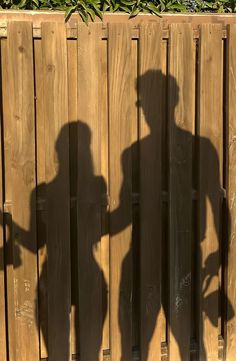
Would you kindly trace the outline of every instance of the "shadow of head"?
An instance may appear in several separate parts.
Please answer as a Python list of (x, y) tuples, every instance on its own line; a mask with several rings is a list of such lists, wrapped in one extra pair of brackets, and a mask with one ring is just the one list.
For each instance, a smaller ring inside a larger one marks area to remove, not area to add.
[(55, 147), (57, 154), (59, 159), (63, 159), (63, 156), (65, 152), (65, 146), (69, 146), (69, 133), (73, 139), (76, 141), (80, 151), (80, 149), (86, 149), (90, 148), (91, 138), (91, 131), (87, 124), (83, 122), (78, 120), (79, 121), (73, 121), (64, 125), (61, 129), (56, 142)]
[[(57, 157), (59, 173), (63, 173), (64, 168), (66, 170), (68, 166), (68, 162), (70, 162), (70, 171), (72, 171), (76, 174), (75, 177), (80, 184), (80, 188), (85, 185), (86, 181), (91, 180), (94, 171), (92, 155), (91, 150), (91, 146), (92, 134), (91, 130), (87, 124), (79, 120), (65, 124), (62, 128), (59, 133), (55, 146), (55, 152)], [(67, 158), (70, 152), (70, 160)]]
[(158, 120), (158, 117), (163, 114), (163, 109), (165, 105), (166, 99), (168, 93), (168, 107), (171, 117), (174, 112), (174, 110), (179, 101), (179, 87), (176, 80), (173, 76), (163, 74), (161, 70), (148, 70), (142, 75), (137, 78), (136, 85), (136, 90), (138, 93), (138, 100), (136, 104), (137, 106), (142, 108), (144, 113), (145, 119), (149, 126), (152, 127), (153, 122)]
[(60, 172), (67, 167), (69, 161), (68, 156), (68, 150), (70, 147), (70, 152), (72, 157), (71, 162), (71, 166), (76, 167), (78, 163), (80, 167), (80, 170), (82, 166), (85, 173), (88, 169), (91, 171), (93, 167), (92, 163), (91, 152), (90, 148), (92, 135), (89, 126), (85, 123), (79, 120), (65, 124), (62, 128), (59, 133), (57, 140), (55, 144), (55, 156), (57, 157), (58, 167)]

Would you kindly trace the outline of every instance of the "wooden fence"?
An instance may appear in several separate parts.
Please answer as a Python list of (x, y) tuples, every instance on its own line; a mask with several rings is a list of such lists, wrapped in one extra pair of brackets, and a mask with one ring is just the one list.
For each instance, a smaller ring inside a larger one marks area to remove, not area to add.
[(103, 23), (82, 24), (75, 15), (66, 26), (61, 15), (39, 15), (2, 13), (0, 26), (1, 62), (1, 106), (0, 202), (2, 206), (0, 241), (0, 361), (67, 361), (71, 360), (92, 361), (123, 361), (140, 360), (199, 361), (236, 360), (236, 203), (236, 17), (170, 17), (156, 18), (143, 16), (130, 23), (122, 17), (111, 17)]

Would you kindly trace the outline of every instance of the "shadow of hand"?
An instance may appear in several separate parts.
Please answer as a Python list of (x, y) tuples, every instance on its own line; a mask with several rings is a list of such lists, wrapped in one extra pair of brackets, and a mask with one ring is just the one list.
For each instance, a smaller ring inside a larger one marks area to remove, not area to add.
[[(213, 307), (209, 307), (209, 305), (213, 305), (217, 304), (219, 297), (219, 291), (221, 294), (221, 290), (217, 290), (213, 292), (204, 297), (204, 303), (206, 306), (207, 311), (206, 316), (207, 316), (214, 327), (218, 327), (218, 320), (215, 316), (215, 308)], [(228, 321), (232, 319), (234, 315), (234, 312), (233, 307), (230, 301), (225, 293), (224, 292), (221, 299), (223, 298), (222, 303), (223, 301), (224, 308), (226, 311), (225, 319)]]
[(12, 244), (12, 242), (7, 242), (5, 246), (0, 248), (0, 270), (1, 272), (4, 268), (4, 264), (7, 265), (14, 265), (14, 268), (16, 268), (22, 265), (21, 251), (20, 246), (16, 243)]

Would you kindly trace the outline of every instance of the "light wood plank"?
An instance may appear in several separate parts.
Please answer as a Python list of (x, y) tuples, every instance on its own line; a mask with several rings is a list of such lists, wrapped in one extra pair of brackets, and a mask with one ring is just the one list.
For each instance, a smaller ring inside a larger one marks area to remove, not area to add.
[[(2, 74), (2, 82), (4, 85), (2, 89), (3, 113), (3, 119), (8, 125), (7, 127), (3, 127), (4, 161), (5, 165), (11, 163), (11, 138), (12, 140), (11, 127), (10, 104), (10, 90), (9, 86), (5, 86), (5, 84), (9, 84), (8, 81), (9, 75), (8, 62), (7, 39), (1, 39), (1, 52)], [(12, 212), (11, 201), (8, 201), (8, 213), (5, 213), (4, 217), (5, 237), (6, 273), (6, 283), (7, 291), (14, 289), (14, 278), (13, 257), (12, 234)], [(7, 296), (7, 311), (8, 333), (8, 347), (9, 357), (11, 361), (15, 361), (15, 334), (14, 311), (14, 293), (12, 292), (9, 298)], [(4, 166), (4, 181), (11, 179), (11, 167)], [(10, 183), (5, 192), (6, 201), (12, 199)]]
[(200, 359), (211, 361), (218, 359), (218, 303), (219, 279), (218, 275), (219, 267), (219, 261), (220, 221), (219, 217), (220, 213), (220, 189), (221, 185), (219, 160), (221, 160), (222, 144), (222, 54), (221, 33), (222, 29), (221, 25), (211, 24), (206, 24), (201, 26), (200, 50), (199, 89), (199, 119), (198, 123), (199, 145), (199, 204), (198, 208), (199, 214), (199, 234), (198, 244), (199, 253), (198, 255), (199, 267), (199, 335)]
[[(108, 75), (107, 52), (108, 45), (107, 40), (103, 40), (101, 50), (101, 78), (103, 79), (101, 82), (101, 173), (105, 181), (107, 188), (104, 192), (102, 196), (103, 197), (107, 196), (109, 193), (109, 142), (108, 119)], [(103, 334), (103, 350), (108, 350), (110, 347), (110, 331), (109, 308), (109, 280), (110, 282), (109, 265), (110, 260), (109, 251), (109, 246), (110, 242), (109, 233), (109, 204), (102, 206), (102, 228), (101, 249), (101, 265), (104, 275), (107, 286), (107, 292), (103, 294), (103, 313), (105, 313), (104, 317)]]
[(77, 354), (79, 351), (79, 302), (78, 271), (78, 259), (77, 230), (77, 208), (75, 199), (77, 194), (77, 175), (78, 171), (77, 164), (77, 149), (78, 145), (77, 128), (77, 104), (78, 94), (77, 89), (78, 85), (77, 72), (78, 69), (77, 62), (78, 53), (77, 48), (77, 40), (67, 40), (68, 60), (68, 82), (69, 86), (68, 90), (69, 112), (69, 140), (70, 162), (70, 186), (71, 208), (70, 226), (71, 238), (71, 281), (72, 293), (71, 324), (71, 348), (72, 354)]
[(169, 128), (169, 287), (170, 291), (169, 310), (169, 354), (170, 360), (183, 361), (188, 361), (190, 357), (191, 313), (191, 244), (192, 226), (191, 222), (192, 210), (192, 136), (194, 129), (195, 91), (195, 56), (192, 29), (191, 25), (187, 24), (174, 24), (170, 25), (169, 70), (168, 82), (169, 86), (168, 98)]
[(106, 186), (104, 179), (101, 176), (101, 117), (101, 58), (101, 40), (99, 41), (102, 25), (97, 23), (87, 25), (78, 23), (78, 120), (78, 182), (77, 186), (78, 208), (78, 249), (79, 301), (80, 350), (81, 361), (87, 361), (102, 360), (102, 348), (103, 326), (104, 318), (106, 311), (102, 314), (102, 295), (106, 290), (105, 278), (101, 269), (101, 194), (105, 192)]
[(70, 361), (70, 324), (71, 290), (70, 245), (70, 204), (69, 181), (69, 136), (68, 113), (68, 91), (67, 68), (67, 52), (65, 27), (64, 24), (42, 23), (42, 39), (44, 90), (45, 132), (45, 145), (46, 165), (45, 176), (46, 180), (47, 208), (47, 249), (48, 255), (47, 266), (48, 272), (47, 276), (48, 282), (48, 356), (51, 361)]
[[(161, 342), (167, 342), (167, 313), (165, 308), (168, 306), (168, 274), (165, 269), (168, 269), (168, 203), (162, 203), (162, 229), (161, 252), (161, 305), (160, 316), (161, 338)], [(167, 192), (168, 186), (168, 125), (167, 116), (168, 118), (167, 109), (167, 93), (168, 79), (167, 75), (168, 69), (167, 59), (168, 49), (168, 44), (167, 40), (162, 40), (162, 61), (161, 70), (163, 75), (162, 90), (162, 130), (162, 137), (161, 141), (162, 145), (162, 163), (161, 167), (162, 183), (162, 191)]]
[(46, 162), (45, 151), (45, 123), (44, 100), (44, 88), (43, 65), (42, 42), (38, 39), (34, 41), (35, 74), (36, 118), (36, 128), (37, 162), (37, 234), (38, 256), (38, 269), (39, 303), (39, 315), (40, 337), (40, 357), (45, 359), (48, 355), (47, 351), (48, 337), (48, 332), (47, 328), (48, 324), (48, 310), (47, 306), (48, 302), (47, 293), (48, 288), (47, 281), (47, 240), (46, 223), (47, 217), (45, 208), (46, 192), (46, 167), (45, 160)]
[(6, 95), (11, 98), (6, 104), (9, 108), (2, 111), (6, 114), (4, 127), (5, 149), (5, 184), (6, 200), (12, 203), (11, 213), (13, 221), (10, 237), (12, 242), (12, 261), (14, 270), (11, 274), (11, 284), (14, 288), (10, 292), (14, 294), (14, 299), (10, 300), (11, 296), (9, 292), (9, 313), (12, 312), (9, 318), (9, 332), (13, 332), (9, 337), (10, 357), (14, 360), (16, 356), (18, 360), (39, 360), (39, 347), (37, 319), (38, 304), (37, 297), (37, 268), (36, 221), (36, 203), (35, 188), (36, 184), (35, 169), (35, 136), (34, 113), (34, 96), (32, 24), (27, 22), (9, 22), (8, 26), (7, 53), (7, 67), (6, 71), (8, 75), (6, 86)]
[[(6, 287), (5, 280), (5, 261), (6, 263), (4, 252), (5, 248), (4, 241), (4, 227), (3, 220), (4, 222), (3, 211), (3, 200), (4, 202), (3, 187), (3, 157), (2, 150), (3, 146), (2, 142), (3, 122), (2, 113), (0, 116), (0, 321), (1, 319), (0, 326), (0, 360), (7, 360), (7, 349), (6, 326), (6, 298), (5, 285)], [(0, 95), (0, 99), (2, 99), (2, 89)], [(3, 80), (2, 78), (1, 76), (1, 80)], [(3, 84), (4, 87), (4, 83)]]
[(162, 125), (163, 119), (162, 94), (165, 77), (161, 70), (162, 68), (162, 48), (161, 29), (159, 24), (141, 24), (140, 29), (139, 62), (140, 66), (138, 82), (139, 86), (140, 112), (140, 266), (140, 298), (141, 308), (140, 323), (141, 361), (152, 361), (161, 359), (161, 334), (162, 330), (161, 323), (161, 250), (162, 228), (162, 201), (161, 197), (162, 179)]
[[(132, 65), (131, 70), (130, 110), (131, 135), (132, 147), (131, 153), (132, 163), (132, 193), (139, 193), (139, 148), (138, 144), (139, 138), (139, 125), (137, 101), (138, 97), (137, 81), (138, 73), (138, 40), (131, 41), (131, 61)], [(139, 236), (140, 232), (139, 221), (139, 204), (132, 204), (132, 270), (133, 274), (132, 287), (132, 347), (137, 349), (139, 346), (139, 341), (140, 337), (139, 333), (140, 317), (139, 296), (140, 290), (140, 279), (139, 275), (140, 273), (139, 250)]]
[(132, 343), (132, 293), (131, 295), (132, 285), (131, 233), (132, 225), (132, 177), (131, 150), (130, 98), (131, 86), (131, 33), (130, 26), (126, 24), (109, 24), (108, 35), (108, 60), (109, 82), (109, 131), (110, 143), (109, 147), (110, 161), (109, 165), (110, 169), (110, 253), (110, 338), (111, 357), (113, 361), (118, 361), (122, 358), (123, 361), (127, 361), (131, 359)]
[(236, 209), (235, 205), (236, 187), (236, 155), (235, 150), (236, 128), (236, 46), (235, 48), (236, 40), (236, 26), (231, 24), (228, 28), (227, 57), (227, 70), (226, 74), (227, 80), (227, 91), (226, 95), (227, 103), (227, 155), (228, 159), (227, 166), (227, 190), (228, 224), (228, 250), (227, 259), (228, 263), (226, 266), (226, 296), (227, 294), (229, 304), (226, 305), (226, 351), (225, 360), (232, 361), (236, 359), (236, 290), (235, 286), (236, 278), (236, 245), (235, 241), (236, 219)]

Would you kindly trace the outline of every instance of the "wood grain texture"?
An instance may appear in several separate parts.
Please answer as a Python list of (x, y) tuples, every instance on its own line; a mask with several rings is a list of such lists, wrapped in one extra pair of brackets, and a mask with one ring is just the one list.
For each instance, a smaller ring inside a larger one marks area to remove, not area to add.
[(141, 313), (140, 317), (141, 361), (149, 361), (160, 360), (161, 356), (161, 272), (161, 251), (162, 229), (162, 145), (161, 141), (162, 135), (163, 110), (162, 105), (162, 94), (165, 77), (162, 73), (162, 48), (161, 29), (159, 24), (142, 24), (140, 27), (139, 60), (140, 65), (138, 82), (139, 86), (140, 112), (140, 283), (140, 305)]
[[(5, 242), (6, 271), (7, 303), (7, 313), (8, 335), (8, 351), (10, 360), (15, 361), (15, 334), (14, 311), (14, 292), (8, 292), (14, 289), (14, 276), (13, 257), (12, 234), (12, 203), (8, 201), (9, 206), (8, 213), (4, 214)], [(7, 122), (8, 126), (3, 128), (3, 140), (4, 160), (5, 164), (10, 164), (11, 160), (11, 131), (10, 100), (10, 90), (9, 86), (3, 86), (2, 91), (2, 107), (4, 123)], [(1, 48), (2, 82), (4, 84), (8, 84), (9, 72), (8, 65), (7, 39), (1, 39)], [(11, 167), (4, 166), (4, 181), (11, 179)], [(12, 200), (10, 184), (4, 194), (7, 203), (7, 199)]]
[[(161, 342), (167, 342), (167, 315), (165, 311), (164, 306), (168, 301), (168, 272), (165, 271), (168, 269), (168, 204), (167, 202), (162, 204), (162, 230), (161, 253), (161, 308), (160, 312), (161, 332)], [(162, 137), (161, 141), (162, 145), (162, 163), (161, 167), (162, 181), (162, 191), (166, 192), (168, 188), (168, 136), (167, 138), (168, 131), (168, 127), (167, 100), (168, 102), (167, 96), (168, 76), (167, 78), (168, 66), (167, 58), (168, 50), (168, 41), (162, 39), (162, 62), (161, 69), (163, 76), (162, 89), (162, 110), (163, 114), (162, 127)]]
[(18, 360), (39, 360), (39, 347), (37, 317), (38, 306), (37, 293), (37, 283), (36, 206), (35, 188), (36, 184), (35, 169), (35, 145), (34, 100), (33, 55), (32, 24), (27, 22), (8, 22), (8, 37), (6, 46), (7, 58), (7, 67), (6, 71), (8, 75), (6, 86), (6, 95), (11, 99), (6, 102), (8, 109), (4, 108), (8, 121), (4, 126), (5, 157), (5, 184), (6, 200), (12, 204), (11, 216), (13, 220), (9, 243), (12, 248), (12, 259), (8, 262), (13, 264), (14, 272), (10, 272), (14, 285), (14, 298), (13, 303), (8, 296), (11, 315), (9, 317), (10, 328), (15, 334), (15, 339), (11, 339), (14, 343), (9, 345), (11, 359), (16, 356)]
[[(236, 127), (236, 104), (235, 100), (236, 98), (236, 49), (235, 45), (236, 41), (236, 26), (231, 24), (228, 28), (227, 57), (227, 71), (226, 75), (227, 79), (227, 93), (226, 97), (227, 101), (227, 153), (228, 160), (227, 165), (227, 202), (229, 210), (228, 219), (228, 264), (226, 270), (226, 293), (228, 297), (228, 302), (226, 312), (227, 317), (225, 321), (226, 325), (226, 352), (225, 359), (228, 361), (233, 361), (236, 357), (236, 291), (235, 287), (236, 267), (236, 245), (235, 241), (236, 221), (235, 194), (236, 196), (236, 156), (235, 149)], [(234, 314), (232, 316), (231, 306)]]
[[(138, 41), (131, 41), (131, 61), (132, 63), (131, 72), (130, 109), (131, 136), (132, 148), (131, 152), (132, 170), (132, 193), (138, 194), (140, 190), (139, 187), (140, 182), (139, 177), (139, 148), (138, 144), (139, 140), (139, 125), (137, 101), (138, 101), (138, 91), (137, 87), (138, 75)], [(132, 207), (132, 270), (133, 274), (132, 281), (132, 345), (133, 349), (137, 349), (139, 347), (140, 339), (140, 332), (139, 328), (140, 322), (140, 309), (139, 305), (140, 287), (140, 264), (139, 260), (140, 242), (139, 215), (140, 209), (139, 204), (133, 204)]]
[[(4, 252), (5, 248), (4, 235), (4, 227), (3, 220), (4, 222), (3, 211), (3, 204), (4, 200), (3, 187), (4, 183), (3, 182), (4, 171), (3, 166), (3, 158), (2, 149), (3, 145), (2, 143), (3, 137), (2, 139), (3, 131), (3, 119), (1, 113), (0, 118), (0, 321), (1, 319), (0, 326), (0, 360), (7, 360), (7, 349), (6, 326), (6, 304), (5, 279), (6, 281), (5, 274), (5, 264), (6, 262)], [(2, 99), (2, 90), (0, 93), (0, 99)], [(2, 77), (1, 75), (1, 80), (3, 80)]]
[(217, 359), (218, 355), (217, 345), (218, 341), (218, 294), (219, 280), (218, 276), (219, 268), (219, 237), (220, 221), (219, 217), (220, 213), (220, 191), (221, 185), (219, 160), (221, 159), (222, 143), (222, 131), (223, 127), (222, 116), (222, 42), (220, 34), (222, 29), (221, 25), (206, 24), (201, 26), (200, 50), (199, 89), (199, 118), (198, 122), (199, 146), (199, 203), (198, 207), (199, 217), (199, 236), (198, 245), (199, 253), (198, 257), (199, 263), (199, 335), (200, 359), (212, 361)]
[(36, 132), (37, 166), (37, 236), (38, 258), (38, 278), (39, 300), (39, 315), (40, 337), (40, 357), (44, 358), (48, 356), (47, 350), (48, 338), (47, 328), (48, 326), (48, 303), (47, 292), (48, 288), (47, 281), (47, 239), (46, 224), (47, 216), (45, 208), (46, 192), (46, 185), (45, 187), (46, 180), (45, 133), (45, 123), (44, 100), (44, 88), (43, 65), (42, 42), (38, 40), (34, 40), (35, 70), (35, 92), (36, 100), (35, 104), (36, 110)]
[(191, 309), (191, 238), (192, 222), (191, 218), (192, 212), (192, 136), (194, 128), (195, 94), (195, 52), (192, 33), (192, 27), (188, 24), (173, 24), (170, 26), (169, 69), (168, 81), (169, 85), (168, 100), (169, 124), (169, 285), (170, 289), (169, 312), (169, 354), (170, 360), (186, 361), (190, 359)]
[(70, 241), (70, 204), (69, 181), (69, 136), (68, 113), (68, 91), (67, 68), (67, 50), (64, 24), (42, 23), (42, 30), (43, 73), (44, 91), (45, 133), (45, 154), (46, 158), (45, 163), (46, 167), (45, 174), (46, 183), (47, 225), (47, 249), (48, 255), (47, 264), (48, 296), (48, 355), (50, 360), (55, 361), (69, 361), (70, 357), (70, 324), (71, 290)]
[(101, 41), (98, 40), (103, 25), (94, 23), (96, 24), (78, 24), (78, 120), (78, 182), (77, 186), (78, 208), (78, 265), (79, 287), (79, 316), (80, 338), (80, 352), (82, 361), (89, 361), (102, 360), (102, 352), (103, 324), (107, 308), (105, 305), (105, 313), (102, 312), (102, 301), (107, 299), (102, 295), (106, 292), (106, 282), (101, 267), (101, 194), (106, 192), (106, 185), (104, 180), (101, 176), (101, 83)]
[[(107, 189), (103, 191), (102, 197), (106, 197), (109, 193), (109, 146), (108, 113), (108, 71), (107, 50), (108, 42), (103, 40), (101, 47), (101, 78), (102, 80), (100, 84), (101, 88), (101, 174), (105, 181)], [(105, 296), (105, 301), (103, 298), (103, 305), (107, 305), (107, 307), (103, 307), (104, 320), (103, 329), (103, 350), (108, 350), (110, 347), (110, 335), (109, 300), (109, 278), (110, 280), (109, 267), (110, 258), (109, 251), (110, 247), (109, 246), (110, 242), (109, 231), (109, 204), (103, 204), (102, 209), (102, 222), (101, 227), (102, 227), (101, 250), (101, 267), (103, 271), (107, 288), (107, 292), (102, 294), (104, 298)]]
[(77, 191), (78, 172), (77, 165), (77, 156), (78, 140), (76, 126), (77, 114), (78, 104), (77, 106), (78, 96), (78, 90), (77, 92), (78, 84), (77, 74), (78, 68), (78, 61), (77, 40), (67, 40), (68, 64), (68, 102), (69, 124), (69, 142), (70, 164), (70, 191), (71, 203), (70, 224), (71, 246), (71, 289), (72, 293), (71, 318), (71, 351), (73, 355), (79, 352), (79, 302), (78, 269), (78, 244), (77, 239), (78, 235), (77, 224), (77, 205), (76, 201)]
[[(234, 185), (235, 49), (235, 26), (227, 30), (219, 25), (197, 25), (204, 21), (227, 21), (221, 17), (186, 17), (149, 18), (146, 24), (137, 25), (148, 17), (139, 17), (128, 24), (127, 17), (117, 16), (111, 25), (97, 23), (87, 26), (80, 23), (77, 35), (77, 17), (73, 15), (65, 27), (62, 15), (41, 13), (38, 17), (23, 13), (24, 23), (10, 25), (1, 41), (3, 156), (5, 191), (0, 196), (4, 211), (5, 240), (0, 235), (0, 265), (5, 265), (7, 297), (2, 299), (5, 279), (0, 273), (0, 359), (5, 357), (6, 341), (9, 352), (9, 361), (25, 361), (43, 358), (52, 361), (75, 359), (98, 361), (107, 360), (118, 361), (167, 359), (171, 361), (210, 360), (222, 359), (223, 351), (227, 361), (236, 358), (235, 332), (234, 243)], [(225, 263), (225, 279), (221, 279), (221, 265), (226, 227), (229, 234), (228, 258)], [(196, 98), (197, 137), (193, 138), (194, 78), (199, 74)], [(230, 214), (221, 217), (222, 199), (220, 193), (222, 178), (226, 192), (222, 210), (229, 207)], [(223, 109), (227, 110), (225, 153), (223, 157)], [(5, 338), (4, 302), (7, 302), (7, 342)], [(228, 40), (227, 54), (223, 53), (223, 38)], [(224, 341), (218, 346), (222, 325)], [(53, 19), (53, 24), (41, 23), (44, 19)], [(32, 25), (26, 22), (31, 18), (35, 27), (32, 35)], [(222, 89), (226, 84), (227, 94), (222, 96)], [(0, 25), (0, 38), (6, 29)], [(39, 318), (36, 312), (39, 294)], [(26, 293), (33, 305), (23, 298)], [(170, 25), (179, 21), (191, 23)], [(141, 80), (146, 74), (148, 79), (146, 83)], [(5, 249), (4, 258), (1, 249), (4, 243)], [(222, 98), (227, 99), (227, 104), (222, 104)], [(27, 327), (28, 318), (33, 326)], [(227, 61), (227, 70), (222, 74), (225, 65)]]
[[(204, 13), (197, 14), (163, 13), (161, 18), (155, 15), (147, 14), (141, 14), (131, 19), (130, 18), (129, 14), (122, 13), (116, 14), (118, 13), (113, 14), (105, 13), (103, 19), (103, 24), (112, 23), (129, 23), (134, 26), (143, 22), (154, 22), (168, 24), (173, 23), (191, 23), (197, 25), (204, 23), (220, 23), (225, 24), (236, 23), (236, 20), (234, 14), (217, 14), (219, 13), (211, 14)], [(21, 10), (20, 14), (17, 10), (6, 10), (1, 12), (1, 16), (3, 21), (7, 21), (11, 20), (18, 21), (19, 19), (22, 21), (33, 21), (34, 26), (38, 27), (43, 22), (47, 21), (64, 23), (64, 13), (60, 11), (39, 11), (41, 12), (35, 11)], [(68, 25), (72, 26), (79, 21), (81, 22), (83, 21), (79, 14), (74, 13), (69, 20)], [(99, 18), (96, 19), (99, 21)]]
[(110, 344), (112, 361), (117, 361), (121, 359), (127, 361), (131, 359), (132, 343), (132, 273), (131, 243), (132, 215), (132, 177), (131, 150), (130, 98), (131, 86), (131, 34), (129, 24), (109, 24), (108, 35), (108, 54), (109, 88), (109, 135), (110, 139), (109, 148), (110, 160), (109, 164), (110, 188), (110, 297), (110, 333), (111, 337)]

